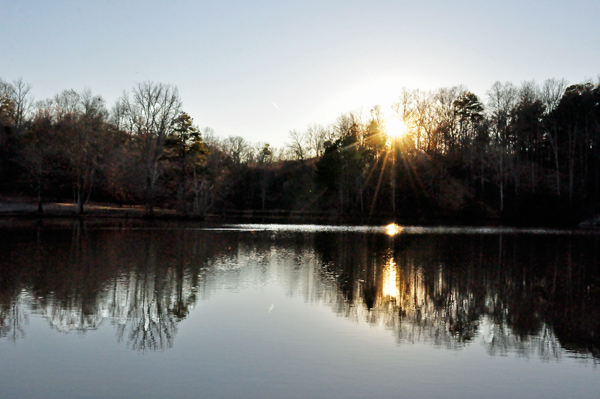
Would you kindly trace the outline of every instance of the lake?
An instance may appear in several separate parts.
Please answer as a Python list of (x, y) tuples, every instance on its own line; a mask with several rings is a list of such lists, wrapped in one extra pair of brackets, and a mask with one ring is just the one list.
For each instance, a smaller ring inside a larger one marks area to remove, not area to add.
[(600, 235), (595, 232), (533, 229), (444, 227), (229, 224), (123, 221), (0, 221), (0, 398), (104, 398), (108, 397), (191, 398), (442, 398), (597, 398), (600, 388)]

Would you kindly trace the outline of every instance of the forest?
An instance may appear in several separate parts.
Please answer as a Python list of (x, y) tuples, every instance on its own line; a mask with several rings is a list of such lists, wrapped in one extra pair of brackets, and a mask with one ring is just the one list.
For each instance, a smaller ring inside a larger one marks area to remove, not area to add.
[(393, 104), (343, 113), (329, 125), (311, 124), (303, 130), (289, 130), (286, 145), (278, 149), (265, 142), (252, 143), (240, 136), (219, 137), (210, 127), (200, 129), (184, 109), (177, 86), (144, 81), (123, 94), (110, 109), (102, 97), (88, 89), (78, 92), (68, 89), (49, 99), (34, 102), (32, 86), (21, 79), (9, 82), (0, 78), (0, 196), (23, 196), (38, 200), (38, 213), (44, 213), (44, 202), (72, 202), (80, 215), (85, 213), (85, 205), (91, 201), (128, 205), (143, 205), (149, 217), (157, 207), (176, 210), (182, 218), (249, 212), (267, 215), (279, 212), (330, 216), (346, 220), (377, 220), (390, 217), (400, 221), (472, 221), (493, 220), (526, 223), (555, 224), (577, 222), (600, 213), (600, 80), (570, 85), (564, 80), (528, 81), (519, 84), (495, 82), (482, 99), (461, 85), (429, 91), (403, 89)]

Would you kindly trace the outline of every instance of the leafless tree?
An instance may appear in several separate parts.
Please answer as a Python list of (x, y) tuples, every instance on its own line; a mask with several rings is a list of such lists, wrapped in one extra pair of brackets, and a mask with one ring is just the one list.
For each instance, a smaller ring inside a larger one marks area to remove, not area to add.
[(251, 157), (253, 162), (257, 164), (261, 164), (267, 162), (271, 162), (273, 155), (273, 149), (269, 143), (264, 142), (260, 141), (253, 144), (251, 147), (252, 156)]
[(109, 121), (113, 124), (116, 129), (120, 131), (125, 128), (126, 122), (127, 112), (126, 105), (123, 100), (126, 97), (119, 97), (111, 109), (109, 117)]
[(435, 93), (418, 90), (410, 90), (404, 87), (396, 102), (392, 104), (392, 112), (398, 119), (403, 121), (407, 127), (409, 136), (414, 144), (415, 149), (421, 151), (428, 153), (439, 150), (442, 141), (438, 136), (440, 132), (438, 128), (441, 119), (438, 114), (436, 106), (436, 97)]
[(532, 103), (540, 99), (541, 92), (538, 84), (533, 80), (529, 81), (523, 81), (518, 91), (519, 99), (522, 101), (528, 101)]
[(338, 139), (345, 136), (350, 130), (352, 125), (354, 122), (354, 118), (349, 114), (341, 114), (336, 120), (333, 124), (331, 131), (332, 133), (329, 139), (331, 141)]
[(55, 97), (54, 102), (57, 121), (60, 126), (61, 132), (60, 136), (64, 155), (69, 162), (71, 170), (74, 201), (80, 214), (84, 212), (84, 203), (88, 201), (93, 187), (94, 176), (98, 168), (98, 161), (106, 149), (106, 139), (108, 112), (105, 107), (105, 103), (101, 96), (93, 94), (90, 89), (85, 89), (81, 94), (71, 90), (64, 91)]
[(488, 109), (492, 123), (492, 129), (496, 152), (495, 163), (498, 174), (498, 179), (500, 187), (500, 211), (504, 210), (504, 189), (505, 173), (506, 167), (505, 162), (510, 140), (508, 136), (509, 132), (508, 125), (509, 127), (511, 112), (515, 106), (518, 99), (518, 89), (511, 83), (507, 82), (503, 84), (499, 82), (495, 82), (487, 93), (488, 97)]
[(223, 149), (232, 159), (235, 164), (239, 164), (246, 161), (251, 150), (251, 146), (243, 137), (239, 136), (228, 136), (223, 142)]
[(4, 165), (8, 162), (9, 152), (7, 143), (10, 135), (10, 128), (14, 123), (14, 104), (11, 98), (12, 90), (12, 86), (0, 78), (0, 174), (4, 173)]
[(213, 148), (220, 147), (221, 145), (220, 140), (216, 135), (213, 128), (209, 127), (201, 128), (201, 132), (203, 140), (206, 146)]
[(306, 136), (302, 133), (294, 129), (289, 131), (288, 138), (289, 136), (290, 141), (287, 146), (293, 154), (295, 159), (302, 161), (306, 160), (307, 154), (307, 143)]
[(456, 149), (460, 143), (460, 130), (457, 123), (457, 115), (455, 114), (454, 103), (466, 90), (463, 86), (455, 86), (447, 88), (441, 88), (433, 93), (433, 103), (435, 108), (434, 113), (436, 117), (435, 119), (434, 126), (443, 128), (437, 130), (444, 133), (442, 139), (444, 152), (450, 152)]
[(558, 79), (552, 78), (545, 80), (541, 87), (539, 95), (541, 100), (545, 107), (546, 113), (552, 112), (558, 105), (569, 83), (564, 79)]
[(12, 82), (12, 91), (11, 98), (14, 104), (15, 109), (15, 113), (14, 117), (15, 121), (15, 126), (18, 132), (23, 132), (24, 124), (32, 110), (34, 103), (34, 99), (31, 93), (32, 85), (24, 82), (22, 78), (18, 78)]
[(291, 158), (288, 154), (288, 149), (284, 147), (271, 147), (270, 149), (272, 153), (272, 154), (271, 158), (273, 162), (283, 161), (284, 160), (291, 159)]
[(171, 85), (146, 81), (138, 84), (133, 90), (131, 98), (126, 93), (123, 99), (126, 116), (125, 120), (127, 129), (132, 136), (133, 142), (138, 151), (145, 176), (145, 190), (146, 214), (153, 215), (155, 186), (160, 173), (158, 162), (164, 150), (164, 145), (166, 138), (171, 132), (173, 128), (173, 122), (179, 113), (182, 105), (177, 87)]
[(405, 87), (401, 91), (397, 101), (391, 104), (391, 108), (394, 114), (398, 119), (406, 124), (408, 123), (412, 112), (412, 106), (414, 93)]
[[(544, 104), (546, 113), (549, 114), (557, 107), (564, 93), (567, 86), (567, 81), (563, 79), (547, 79), (542, 85), (540, 93), (540, 97), (543, 104)], [(558, 144), (558, 128), (555, 122), (551, 120), (547, 130), (548, 137), (552, 150), (554, 156), (556, 185), (557, 194), (561, 196), (561, 183), (560, 179), (559, 154), (560, 150)]]
[(327, 140), (328, 132), (322, 125), (318, 124), (313, 124), (308, 126), (306, 133), (306, 140), (308, 149), (311, 155), (319, 157), (323, 154), (325, 148), (324, 145)]
[(19, 157), (19, 164), (27, 171), (29, 185), (37, 193), (38, 209), (38, 213), (43, 213), (42, 196), (43, 191), (46, 186), (46, 179), (50, 172), (52, 167), (51, 158), (58, 150), (58, 146), (56, 137), (53, 126), (54, 120), (54, 113), (52, 100), (37, 103), (35, 114), (31, 124), (30, 128), (25, 131), (22, 141), (23, 145), (20, 150)]
[(63, 117), (69, 114), (74, 115), (82, 112), (81, 97), (79, 93), (72, 89), (68, 90), (65, 90), (59, 94), (56, 95), (54, 99), (54, 104), (56, 113), (59, 118)]

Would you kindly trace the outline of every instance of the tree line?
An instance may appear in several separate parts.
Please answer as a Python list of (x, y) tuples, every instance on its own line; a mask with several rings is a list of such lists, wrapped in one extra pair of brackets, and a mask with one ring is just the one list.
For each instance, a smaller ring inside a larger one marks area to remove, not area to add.
[[(370, 111), (356, 110), (341, 115), (328, 126), (313, 124), (302, 130), (290, 130), (287, 144), (278, 149), (265, 142), (251, 143), (239, 136), (218, 137), (211, 128), (200, 129), (185, 111), (176, 86), (143, 81), (121, 96), (110, 110), (101, 96), (88, 89), (78, 92), (68, 89), (50, 99), (34, 102), (30, 85), (19, 79), (9, 83), (0, 79), (0, 194), (23, 194), (37, 197), (39, 213), (45, 200), (72, 200), (81, 214), (88, 200), (145, 205), (148, 216), (158, 206), (176, 209), (180, 214), (201, 216), (232, 210), (293, 210), (330, 213), (350, 217), (365, 218), (383, 215), (423, 219), (444, 217), (497, 218), (521, 220), (572, 220), (597, 213), (600, 181), (600, 80), (568, 85), (565, 80), (549, 79), (540, 84), (530, 81), (517, 85), (496, 82), (482, 99), (462, 86), (427, 91), (402, 89), (396, 102), (386, 107), (376, 105)], [(396, 136), (393, 131), (400, 122), (404, 133)]]

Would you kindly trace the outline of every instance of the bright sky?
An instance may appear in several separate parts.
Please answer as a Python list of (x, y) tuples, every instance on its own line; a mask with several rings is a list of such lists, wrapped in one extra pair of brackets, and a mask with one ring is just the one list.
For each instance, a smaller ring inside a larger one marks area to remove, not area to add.
[(554, 77), (576, 83), (600, 75), (600, 4), (599, 0), (537, 1), (518, 0), (490, 1), (411, 0), (381, 1), (324, 0), (314, 1), (199, 1), (195, 0), (163, 1), (60, 1), (0, 0), (0, 77), (10, 81), (19, 77), (32, 84), (36, 99), (49, 98), (66, 89), (81, 90), (88, 87), (105, 98), (110, 108), (122, 92), (145, 80), (178, 85), (185, 109), (200, 127), (211, 126), (219, 136), (240, 135), (251, 141), (266, 141), (278, 146), (286, 142), (291, 129), (304, 130), (309, 123), (331, 123), (340, 114), (361, 106), (367, 111), (376, 103), (386, 107), (399, 95), (401, 87), (429, 89), (462, 84), (481, 97), (495, 81), (510, 81), (516, 84), (533, 79), (539, 82)]

